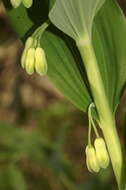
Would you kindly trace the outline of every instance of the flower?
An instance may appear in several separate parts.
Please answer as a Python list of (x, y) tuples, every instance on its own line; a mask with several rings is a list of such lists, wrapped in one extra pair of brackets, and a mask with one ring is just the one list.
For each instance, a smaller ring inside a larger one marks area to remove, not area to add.
[(26, 42), (25, 45), (25, 46), (21, 59), (21, 64), (24, 69), (24, 67), (27, 53), (30, 47), (31, 48), (32, 47), (34, 39), (32, 38), (34, 37), (29, 37)]
[(30, 48), (27, 53), (24, 66), (28, 74), (30, 74), (30, 75), (34, 73), (35, 58), (35, 48)]
[(27, 8), (30, 8), (32, 5), (33, 4), (33, 0), (22, 0), (23, 5)]
[(96, 138), (94, 145), (95, 145), (96, 155), (99, 165), (101, 168), (107, 168), (109, 164), (109, 157), (106, 147), (105, 142), (103, 138)]
[(100, 168), (100, 167), (97, 160), (95, 149), (92, 145), (87, 145), (86, 150), (86, 161), (87, 167), (90, 172), (94, 171), (95, 172), (99, 172)]
[(27, 73), (31, 75), (32, 74), (36, 71), (38, 74), (43, 75), (47, 73), (47, 62), (45, 53), (43, 48), (37, 47), (36, 49), (33, 45), (32, 47), (33, 41), (33, 40), (30, 36), (26, 42), (25, 48), (23, 54), (22, 53), (21, 63), (22, 67), (26, 70)]
[(11, 3), (14, 8), (15, 8), (19, 7), (22, 1), (23, 0), (10, 0)]
[(47, 62), (45, 53), (43, 49), (43, 48), (38, 47), (37, 49), (36, 47), (35, 54), (35, 69), (38, 74), (43, 75), (47, 73)]

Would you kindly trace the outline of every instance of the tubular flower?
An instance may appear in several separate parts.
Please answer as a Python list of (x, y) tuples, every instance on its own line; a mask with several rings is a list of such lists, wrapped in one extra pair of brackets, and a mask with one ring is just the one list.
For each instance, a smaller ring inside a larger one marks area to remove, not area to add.
[(15, 8), (19, 7), (22, 1), (23, 0), (10, 0), (11, 3), (14, 8)]
[(35, 56), (35, 69), (38, 74), (43, 75), (47, 73), (47, 62), (45, 53), (43, 49), (39, 47), (37, 49), (36, 47)]
[(105, 142), (103, 138), (96, 138), (94, 145), (95, 145), (96, 155), (99, 165), (101, 168), (107, 168), (109, 164), (109, 157), (106, 147)]
[[(41, 75), (45, 75), (47, 72), (48, 67), (47, 63), (46, 56), (44, 49), (41, 46), (41, 38), (44, 32), (49, 25), (49, 23), (45, 22), (39, 27), (38, 27), (32, 35), (33, 36), (28, 37), (28, 39), (26, 41), (24, 50), (22, 54), (21, 60), (21, 64), (24, 69), (25, 69), (28, 74), (34, 74), (32, 73), (36, 72)], [(28, 2), (28, 0), (27, 1), (25, 0), (25, 2)]]
[(99, 173), (100, 168), (98, 163), (95, 150), (93, 146), (91, 145), (87, 145), (86, 150), (86, 161), (87, 167), (90, 172), (94, 172), (93, 171), (97, 173), (98, 171)]
[(30, 74), (30, 75), (34, 73), (35, 58), (35, 48), (30, 48), (27, 53), (25, 63), (25, 68), (28, 74)]
[(38, 74), (43, 75), (47, 73), (47, 69), (48, 69), (46, 57), (45, 53), (43, 48), (39, 47), (35, 47), (36, 43), (36, 40), (33, 39), (35, 38), (29, 37), (26, 42), (24, 50), (22, 55), (21, 62), (22, 67), (26, 70), (27, 73), (31, 75), (32, 74), (36, 71)]
[(25, 62), (28, 50), (30, 49), (28, 48), (31, 48), (33, 44), (34, 39), (31, 37), (29, 37), (26, 42), (25, 45), (25, 46), (21, 59), (21, 64), (24, 69), (25, 65)]

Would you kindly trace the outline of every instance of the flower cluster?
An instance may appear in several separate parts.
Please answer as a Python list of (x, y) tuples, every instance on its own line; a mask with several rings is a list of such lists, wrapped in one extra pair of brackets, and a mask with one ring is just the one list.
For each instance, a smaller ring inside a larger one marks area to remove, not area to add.
[(49, 24), (50, 23), (46, 22), (39, 27), (38, 27), (32, 35), (33, 36), (28, 37), (28, 39), (26, 41), (24, 50), (22, 54), (21, 60), (21, 64), (24, 69), (25, 69), (27, 73), (31, 75), (32, 74), (35, 72), (36, 72), (41, 75), (45, 75), (47, 72), (48, 67), (47, 64), (46, 55), (44, 50), (41, 46), (41, 38), (46, 29), (49, 25)]
[(10, 0), (11, 3), (14, 8), (15, 8), (19, 7), (21, 3), (27, 8), (30, 8), (32, 6), (33, 2), (33, 0)]
[[(88, 110), (89, 122), (89, 128), (88, 141), (88, 145), (86, 147), (86, 161), (87, 167), (90, 172), (100, 172), (98, 171), (102, 168), (104, 168), (104, 169), (108, 167), (109, 163), (109, 157), (106, 146), (105, 142), (103, 138), (99, 136), (99, 134), (97, 130), (97, 128), (94, 121), (93, 121), (91, 109), (93, 108), (91, 107), (95, 107), (93, 103), (91, 104), (90, 105)], [(94, 142), (94, 145), (92, 145), (91, 140), (91, 130), (92, 126), (94, 130), (96, 135), (96, 138)]]
[(28, 74), (32, 74), (36, 71), (38, 74), (43, 75), (47, 73), (47, 65), (46, 56), (44, 51), (43, 48), (42, 48), (38, 45), (36, 45), (37, 42), (36, 41), (33, 37), (29, 37), (26, 42), (24, 50), (22, 55), (21, 62), (22, 67), (25, 69)]
[(91, 145), (87, 145), (86, 150), (86, 161), (88, 169), (91, 172), (100, 172), (98, 171), (102, 168), (107, 168), (109, 164), (109, 157), (106, 147), (104, 139), (99, 137), (95, 139), (94, 146), (90, 144)]

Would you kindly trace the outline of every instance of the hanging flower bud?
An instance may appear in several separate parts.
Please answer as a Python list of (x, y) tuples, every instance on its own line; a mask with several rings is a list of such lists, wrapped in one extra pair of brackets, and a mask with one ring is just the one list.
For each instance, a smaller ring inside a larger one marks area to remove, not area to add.
[(86, 148), (86, 159), (87, 167), (90, 172), (94, 171), (95, 172), (99, 172), (100, 168), (98, 162), (97, 163), (96, 153), (94, 147), (92, 145), (88, 145)]
[(23, 5), (27, 8), (30, 8), (32, 5), (33, 4), (33, 0), (22, 0)]
[(99, 164), (101, 168), (107, 168), (109, 164), (109, 157), (106, 147), (105, 142), (103, 138), (96, 138), (94, 145), (95, 145), (96, 152), (96, 156)]
[(34, 73), (35, 59), (35, 48), (30, 48), (27, 53), (25, 63), (25, 68), (28, 74), (30, 74), (30, 75)]
[(34, 37), (29, 37), (26, 42), (25, 45), (24, 51), (23, 51), (21, 59), (21, 64), (23, 68), (24, 68), (26, 57), (28, 50), (28, 49), (32, 47), (34, 39), (32, 38)]
[(11, 3), (14, 8), (15, 8), (19, 7), (22, 1), (23, 0), (10, 0)]
[(35, 69), (37, 73), (41, 75), (45, 75), (47, 72), (47, 63), (46, 56), (44, 51), (45, 50), (39, 47), (37, 49), (36, 47), (35, 54)]
[[(40, 47), (41, 45), (41, 37), (44, 32), (49, 25), (48, 22), (44, 22), (40, 27), (38, 27), (32, 35), (32, 36), (27, 39), (23, 53), (21, 59), (21, 64), (23, 68), (25, 68), (28, 73), (31, 74), (32, 74), (35, 70), (38, 74), (43, 75), (47, 73), (47, 63), (46, 56), (44, 51), (45, 50)], [(29, 3), (34, 1), (23, 0), (22, 2), (24, 3), (28, 3), (30, 5)]]

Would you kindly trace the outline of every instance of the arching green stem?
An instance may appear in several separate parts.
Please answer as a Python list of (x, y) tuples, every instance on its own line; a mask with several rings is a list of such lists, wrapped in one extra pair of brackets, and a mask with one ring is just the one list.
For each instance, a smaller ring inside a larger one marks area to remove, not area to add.
[(111, 111), (108, 101), (105, 91), (104, 86), (99, 69), (96, 58), (92, 43), (91, 42), (90, 37), (89, 39), (87, 34), (86, 37), (81, 39), (77, 41), (77, 46), (80, 52), (86, 71), (92, 94), (100, 120), (100, 126), (103, 132), (106, 142), (111, 160), (115, 176), (120, 190), (124, 190), (125, 188), (126, 181), (124, 178), (123, 172), (124, 168), (124, 162), (121, 149), (120, 141), (117, 132), (115, 123), (115, 119), (112, 112)]

